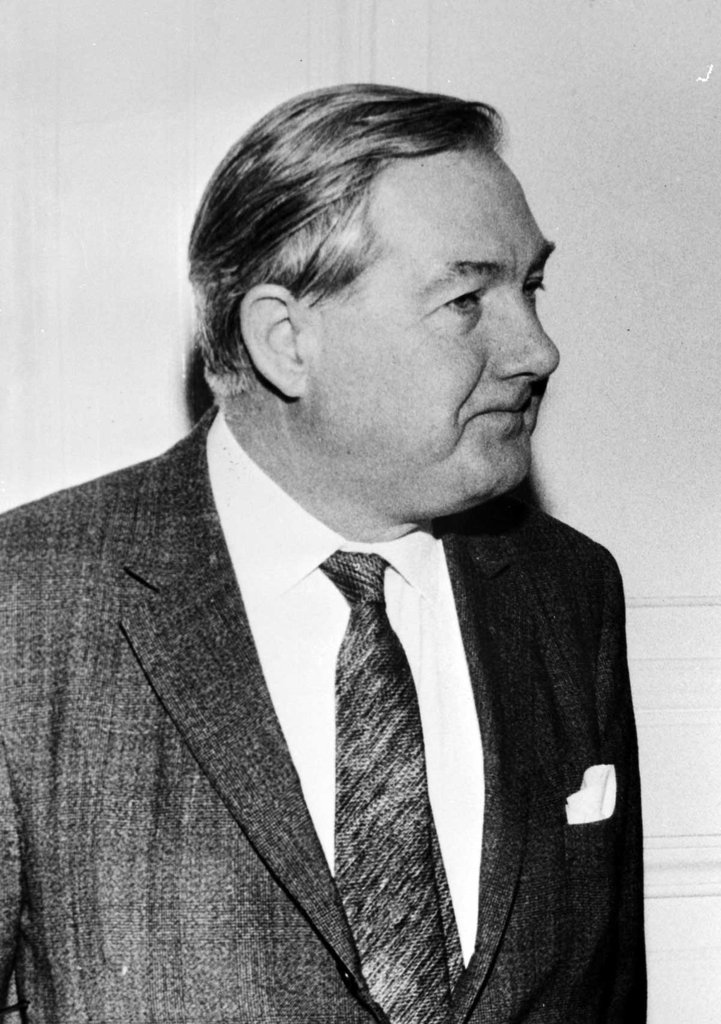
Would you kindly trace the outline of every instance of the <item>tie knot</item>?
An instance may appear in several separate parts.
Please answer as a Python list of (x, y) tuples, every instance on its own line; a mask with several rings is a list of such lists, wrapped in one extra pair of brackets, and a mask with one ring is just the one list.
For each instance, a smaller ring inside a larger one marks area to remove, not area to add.
[(347, 552), (337, 551), (319, 567), (341, 592), (350, 605), (373, 602), (384, 603), (384, 577), (388, 563), (380, 555), (358, 552)]

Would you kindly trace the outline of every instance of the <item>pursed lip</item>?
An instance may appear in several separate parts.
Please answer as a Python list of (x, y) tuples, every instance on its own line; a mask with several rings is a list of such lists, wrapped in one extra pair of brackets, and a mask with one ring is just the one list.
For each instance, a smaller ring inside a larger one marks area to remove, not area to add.
[(485, 405), (472, 411), (468, 418), (474, 420), (479, 417), (494, 416), (512, 418), (516, 422), (521, 421), (527, 430), (533, 431), (538, 416), (540, 405), (546, 389), (546, 380), (524, 385), (515, 390), (508, 390), (505, 394), (499, 393), (494, 401), (492, 397)]
[(530, 408), (533, 401), (534, 396), (531, 391), (525, 391), (522, 395), (510, 402), (488, 407), (482, 411), (486, 413), (504, 413), (523, 414)]

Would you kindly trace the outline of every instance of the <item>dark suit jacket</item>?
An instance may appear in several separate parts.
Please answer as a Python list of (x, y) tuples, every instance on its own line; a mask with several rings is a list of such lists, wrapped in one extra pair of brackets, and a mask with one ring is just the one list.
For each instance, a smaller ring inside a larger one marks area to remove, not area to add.
[[(162, 458), (14, 511), (4, 518), (0, 616), (2, 757), (0, 761), (0, 981), (4, 999), (28, 1002), (22, 1019), (50, 1024), (216, 1024), (234, 1022), (359, 1024), (382, 1018), (368, 996), (348, 928), (266, 689), (210, 493), (205, 454), (206, 423)], [(482, 732), (487, 788), (477, 946), (455, 993), (455, 1020), (494, 1024), (644, 1021), (640, 811), (636, 746), (624, 651), (621, 586), (613, 561), (604, 550), (565, 526), (507, 500), (442, 527)], [(616, 810), (610, 820), (568, 827), (563, 805), (593, 763), (615, 763), (619, 784)], [(14, 970), (18, 996), (4, 991)]]

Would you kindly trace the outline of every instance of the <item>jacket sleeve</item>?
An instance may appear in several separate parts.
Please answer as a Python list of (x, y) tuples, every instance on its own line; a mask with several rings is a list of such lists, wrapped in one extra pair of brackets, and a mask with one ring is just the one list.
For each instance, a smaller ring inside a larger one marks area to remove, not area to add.
[(626, 779), (620, 810), (624, 820), (623, 840), (618, 868), (618, 906), (616, 918), (616, 940), (612, 945), (615, 961), (611, 966), (607, 1024), (643, 1024), (646, 1020), (646, 979), (643, 904), (643, 840), (637, 739), (627, 662), (624, 601), (622, 583), (615, 561), (609, 555), (605, 573), (605, 597), (597, 669), (598, 705), (601, 730), (605, 743), (619, 752), (620, 768)]
[(12, 1001), (10, 993), (20, 916), (21, 889), (20, 846), (16, 807), (12, 793), (4, 743), (0, 736), (0, 1011)]

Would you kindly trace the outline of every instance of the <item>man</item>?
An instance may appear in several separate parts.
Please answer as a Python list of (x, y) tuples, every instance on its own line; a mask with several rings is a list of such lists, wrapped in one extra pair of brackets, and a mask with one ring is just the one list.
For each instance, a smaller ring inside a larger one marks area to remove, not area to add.
[(550, 250), (499, 152), (499, 120), (484, 105), (378, 86), (344, 86), (299, 97), (271, 112), (230, 151), (207, 188), (194, 226), (190, 254), (206, 373), (220, 408), (172, 451), (156, 460), (11, 513), (4, 522), (1, 821), (2, 983), (8, 990), (6, 1015), (34, 1022), (486, 1022), (639, 1022), (645, 1019), (638, 772), (617, 570), (608, 553), (574, 531), (503, 495), (525, 478), (539, 403), (559, 355), (538, 320), (535, 301)]

